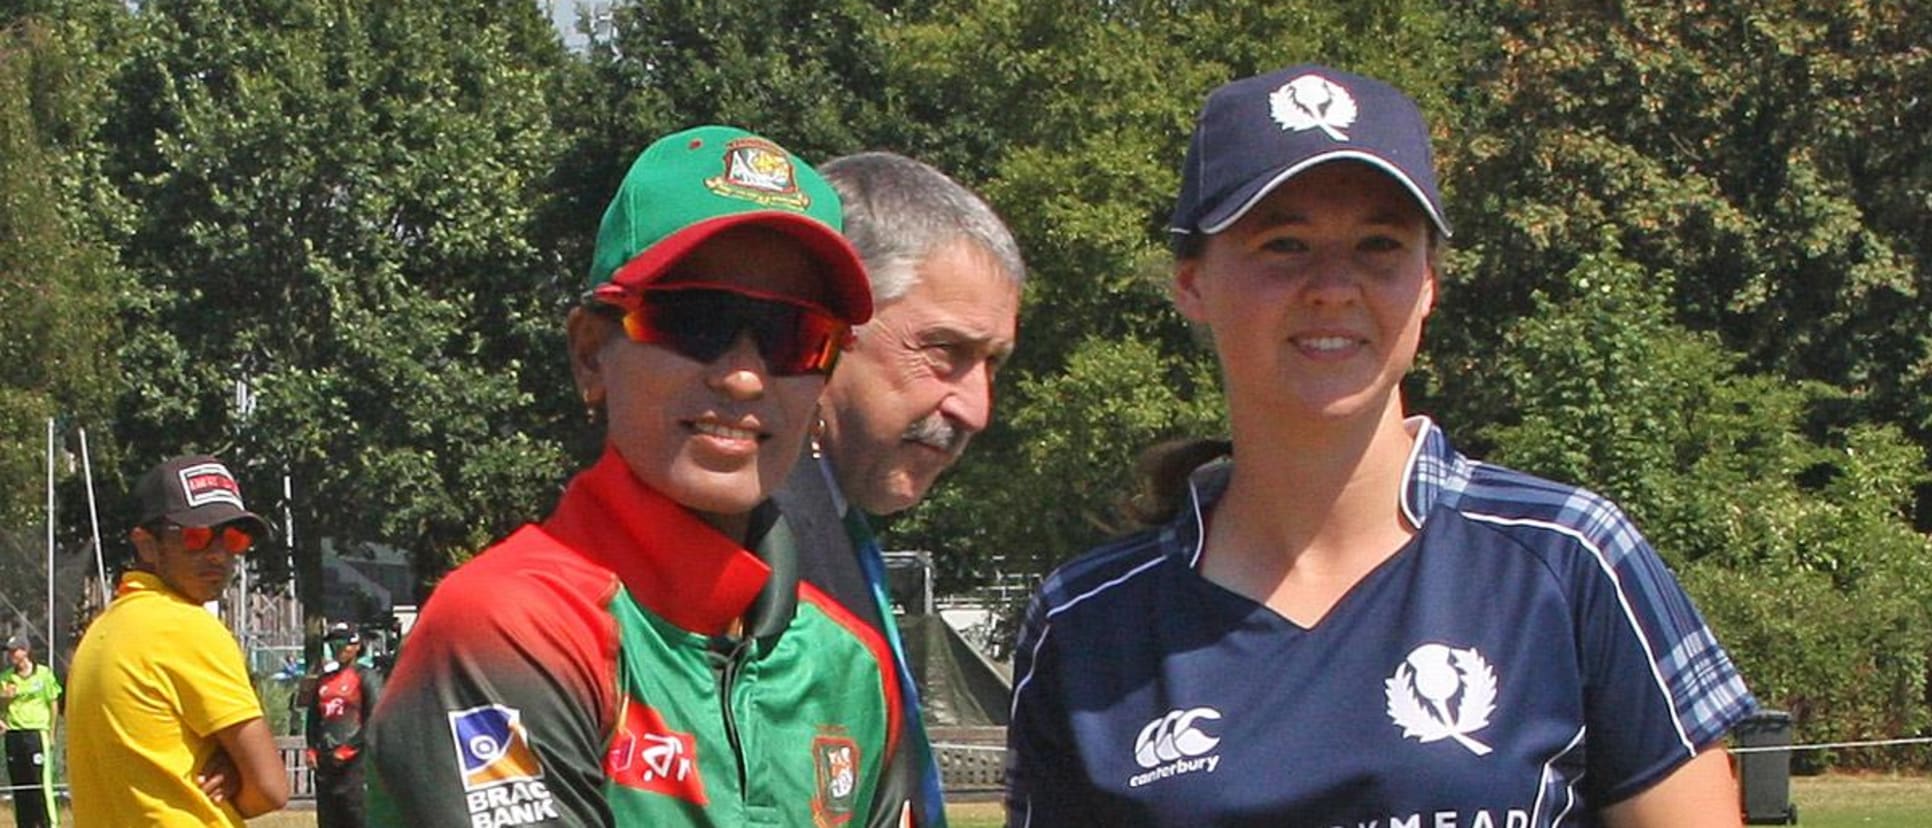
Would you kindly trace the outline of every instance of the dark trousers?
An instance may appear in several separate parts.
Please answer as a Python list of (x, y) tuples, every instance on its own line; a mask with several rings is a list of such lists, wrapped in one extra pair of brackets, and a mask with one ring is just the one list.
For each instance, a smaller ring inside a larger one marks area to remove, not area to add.
[(47, 828), (52, 824), (50, 816), (54, 811), (51, 795), (51, 766), (46, 741), (46, 732), (34, 730), (8, 730), (4, 737), (8, 774), (12, 792), (16, 823), (19, 828)]
[(364, 828), (366, 822), (364, 808), (364, 782), (363, 763), (360, 756), (345, 763), (321, 755), (315, 769), (314, 777), (318, 828)]

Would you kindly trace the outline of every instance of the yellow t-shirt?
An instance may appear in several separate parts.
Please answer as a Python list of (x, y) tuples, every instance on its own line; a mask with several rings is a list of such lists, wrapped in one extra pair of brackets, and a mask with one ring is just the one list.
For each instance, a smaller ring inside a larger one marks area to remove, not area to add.
[(169, 589), (157, 576), (142, 571), (124, 574), (113, 602), (87, 629), (70, 666), (68, 686), (68, 758), (74, 825), (78, 828), (120, 828), (124, 826), (243, 826), (243, 820), (230, 804), (215, 804), (197, 787), (193, 776), (219, 746), (215, 732), (264, 715), (236, 640), (212, 614)]

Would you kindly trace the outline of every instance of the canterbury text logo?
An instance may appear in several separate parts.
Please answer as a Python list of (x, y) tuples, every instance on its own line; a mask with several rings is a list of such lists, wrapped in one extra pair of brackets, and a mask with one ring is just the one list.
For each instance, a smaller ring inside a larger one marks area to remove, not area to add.
[(1319, 75), (1307, 74), (1290, 81), (1271, 93), (1269, 100), (1272, 118), (1286, 130), (1302, 131), (1318, 127), (1335, 141), (1348, 141), (1348, 135), (1342, 131), (1354, 123), (1358, 115), (1357, 104), (1346, 89)]
[(1405, 736), (1425, 744), (1451, 738), (1479, 757), (1491, 753), (1492, 747), (1469, 737), (1487, 726), (1495, 707), (1497, 684), (1493, 669), (1474, 648), (1454, 649), (1442, 644), (1432, 643), (1416, 647), (1385, 682), (1387, 713)]
[(1183, 711), (1177, 709), (1151, 722), (1140, 732), (1135, 745), (1135, 759), (1142, 768), (1152, 768), (1161, 763), (1185, 757), (1196, 757), (1214, 749), (1221, 739), (1203, 734), (1195, 725), (1200, 720), (1214, 721), (1221, 719), (1221, 713), (1211, 708), (1201, 707)]

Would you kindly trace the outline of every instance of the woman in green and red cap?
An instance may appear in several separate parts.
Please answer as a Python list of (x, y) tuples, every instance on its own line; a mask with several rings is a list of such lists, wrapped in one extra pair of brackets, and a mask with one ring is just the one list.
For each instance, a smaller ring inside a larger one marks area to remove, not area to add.
[(768, 500), (801, 452), (819, 395), (853, 326), (869, 319), (872, 303), (860, 259), (842, 236), (838, 197), (812, 168), (769, 140), (727, 127), (701, 127), (659, 139), (636, 160), (603, 217), (584, 303), (567, 320), (574, 383), (592, 419), (604, 423), (603, 457), (572, 480), (549, 519), (521, 529), (451, 574), (425, 605), (372, 722), (371, 822), (401, 825), (883, 825), (897, 809), (872, 801), (879, 767), (901, 730), (886, 644), (795, 575), (793, 538)]

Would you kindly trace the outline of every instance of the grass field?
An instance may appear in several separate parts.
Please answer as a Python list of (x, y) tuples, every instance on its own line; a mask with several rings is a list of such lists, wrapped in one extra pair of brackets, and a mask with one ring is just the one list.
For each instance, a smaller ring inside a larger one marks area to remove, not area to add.
[[(1858, 775), (1835, 774), (1815, 777), (1798, 777), (1791, 780), (1791, 800), (1798, 807), (1799, 825), (1808, 828), (1919, 828), (1932, 825), (1932, 776)], [(999, 804), (995, 802), (958, 803), (948, 809), (952, 828), (998, 828), (1003, 822)], [(251, 828), (313, 828), (316, 824), (313, 811), (293, 810), (250, 820)], [(0, 806), (8, 824), (12, 822), (10, 806)]]
[(1858, 775), (1832, 775), (1793, 778), (1791, 782), (1791, 800), (1798, 810), (1798, 825), (1808, 828), (1858, 828), (1932, 826), (1932, 776)]

